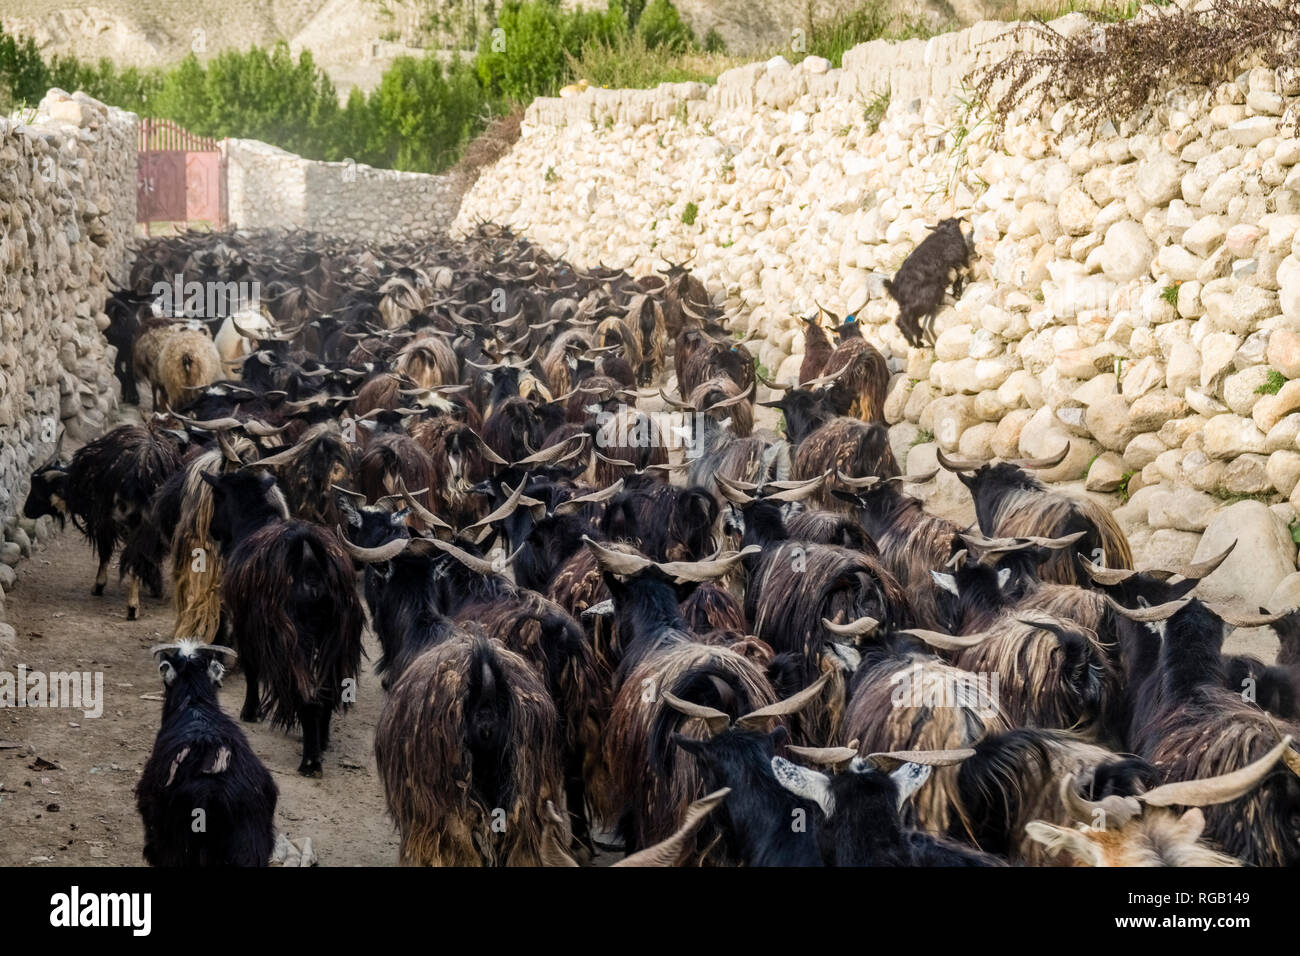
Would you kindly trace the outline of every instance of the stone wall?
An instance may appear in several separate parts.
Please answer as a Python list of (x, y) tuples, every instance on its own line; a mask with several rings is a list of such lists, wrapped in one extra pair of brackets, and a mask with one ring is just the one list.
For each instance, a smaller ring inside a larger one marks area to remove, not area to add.
[[(973, 66), (1006, 53), (1005, 24), (983, 24), (926, 41), (866, 43), (846, 53), (842, 70), (817, 57), (793, 66), (780, 58), (727, 72), (714, 85), (676, 84), (648, 91), (600, 90), (532, 103), (515, 148), (479, 178), (462, 203), (457, 228), (468, 229), (477, 216), (507, 224), (580, 264), (612, 263), (643, 273), (686, 258), (718, 299), (738, 308), (737, 331), (757, 328), (756, 358), (782, 381), (794, 381), (804, 348), (798, 321), (819, 303), (840, 314), (855, 312), (896, 372), (886, 410), (895, 449), (914, 472), (932, 468), (936, 447), (971, 457), (1042, 456), (1071, 441), (1071, 453), (1044, 477), (1132, 497), (1119, 512), (1144, 559), (1166, 562), (1191, 557), (1206, 526), (1232, 496), (1258, 496), (1285, 539), (1300, 493), (1300, 144), (1294, 125), (1300, 81), (1256, 69), (1220, 86), (1174, 89), (1157, 108), (1089, 138), (1065, 133), (1066, 108), (1013, 119), (996, 145), (983, 118), (966, 107), (962, 79)], [(882, 285), (937, 219), (965, 214), (975, 234), (975, 281), (938, 316), (936, 349), (909, 349), (893, 323), (898, 311)], [(969, 496), (945, 475), (922, 493), (969, 516)], [(1062, 32), (1092, 28), (1073, 14), (1053, 24)], [(885, 92), (891, 97), (879, 127), (867, 119)], [(1156, 494), (1176, 495), (1155, 516), (1149, 504)]]
[(379, 169), (349, 161), (332, 163), (309, 160), (256, 140), (227, 139), (228, 211), (232, 226), (246, 228), (298, 228), (375, 241), (424, 238), (447, 230), (457, 211), (464, 185), (458, 178)]
[[(109, 284), (122, 280), (136, 217), (136, 117), (81, 95), (51, 90), (34, 115), (0, 120), (0, 216), (6, 224), (0, 232), (0, 516), (5, 540), (0, 546), (0, 622), (4, 620), (3, 592), (14, 584), (13, 566), (30, 548), (38, 526), (18, 518), (31, 470), (51, 453), (58, 430), (65, 430), (74, 444), (99, 435), (118, 401), (118, 385), (112, 373), (114, 353), (101, 332), (109, 322), (103, 310)], [(10, 632), (0, 623), (0, 657)]]

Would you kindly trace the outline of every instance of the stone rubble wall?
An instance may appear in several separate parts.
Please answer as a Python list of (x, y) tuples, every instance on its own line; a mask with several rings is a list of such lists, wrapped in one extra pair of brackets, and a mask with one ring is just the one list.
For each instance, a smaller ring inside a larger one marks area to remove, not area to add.
[[(36, 111), (0, 119), (0, 326), (0, 522), (5, 540), (0, 545), (0, 622), (4, 620), (3, 593), (15, 584), (14, 565), (32, 549), (32, 539), (50, 533), (48, 519), (38, 523), (19, 518), (31, 471), (52, 453), (58, 431), (65, 430), (72, 445), (99, 436), (118, 403), (119, 386), (112, 372), (114, 351), (102, 335), (109, 322), (103, 310), (108, 288), (124, 280), (136, 217), (136, 115), (106, 106), (82, 94), (50, 90)], [(11, 626), (0, 623), (0, 662), (13, 635)]]
[(431, 175), (380, 169), (351, 162), (325, 162), (309, 160), (256, 140), (230, 139), (226, 141), (229, 221), (234, 228), (297, 228), (379, 242), (425, 238), (447, 231), (457, 212), (463, 187), (462, 180), (450, 175)]
[[(934, 468), (935, 447), (973, 458), (1043, 456), (1072, 443), (1066, 460), (1043, 477), (1099, 493), (1128, 492), (1118, 514), (1148, 565), (1189, 559), (1228, 500), (1244, 496), (1267, 516), (1269, 539), (1278, 531), (1279, 568), (1296, 569), (1289, 529), (1300, 503), (1300, 193), (1300, 78), (1255, 69), (1219, 86), (1175, 89), (1156, 108), (1089, 138), (1066, 131), (1066, 107), (1012, 118), (1000, 143), (993, 143), (986, 118), (971, 110), (963, 79), (972, 67), (1006, 55), (1008, 24), (983, 23), (927, 41), (873, 41), (846, 52), (842, 70), (812, 56), (794, 67), (780, 57), (723, 73), (716, 84), (666, 84), (650, 91), (596, 90), (530, 105), (516, 147), (479, 178), (463, 200), (455, 228), (467, 231), (477, 217), (504, 223), (581, 265), (616, 264), (639, 274), (685, 259), (720, 301), (737, 310), (736, 331), (757, 330), (756, 358), (781, 381), (795, 381), (804, 346), (798, 320), (820, 303), (840, 315), (854, 311), (895, 372), (886, 411), (895, 450), (912, 473)], [(935, 349), (909, 349), (894, 324), (898, 310), (882, 285), (936, 221), (966, 215), (975, 239), (975, 281), (937, 318)], [(969, 520), (969, 495), (946, 473), (921, 494)], [(886, 92), (890, 101), (878, 128), (866, 120), (874, 100)], [(1092, 28), (1076, 13), (1052, 24), (1063, 32)]]

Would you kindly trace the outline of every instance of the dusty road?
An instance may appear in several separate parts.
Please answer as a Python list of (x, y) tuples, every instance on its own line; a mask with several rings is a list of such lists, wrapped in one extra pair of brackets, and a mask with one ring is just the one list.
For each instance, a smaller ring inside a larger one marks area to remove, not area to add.
[[(32, 670), (103, 672), (103, 716), (90, 719), (77, 710), (0, 708), (0, 865), (142, 865), (142, 829), (132, 793), (154, 741), (159, 721), (162, 683), (148, 648), (171, 638), (171, 601), (144, 598), (140, 621), (125, 620), (125, 592), (117, 583), (115, 565), (104, 598), (90, 596), (95, 567), (91, 549), (70, 527), (18, 567), (19, 586), (7, 598), (8, 619), (18, 634), (16, 662)], [(386, 812), (373, 758), (373, 732), (381, 700), (379, 682), (364, 661), (356, 707), (335, 720), (323, 779), (299, 777), (300, 737), (258, 725), (242, 724), (256, 753), (271, 771), (280, 791), (275, 827), (297, 844), (310, 837), (321, 866), (396, 865), (398, 839)], [(228, 676), (220, 696), (226, 712), (236, 717), (244, 693), (241, 675)], [(372, 661), (379, 653), (369, 634), (365, 648)]]

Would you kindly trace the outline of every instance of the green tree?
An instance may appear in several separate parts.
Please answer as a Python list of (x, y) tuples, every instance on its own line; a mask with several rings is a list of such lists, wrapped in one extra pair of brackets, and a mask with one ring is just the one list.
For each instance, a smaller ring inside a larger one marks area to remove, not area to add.
[(676, 53), (684, 52), (695, 45), (694, 35), (690, 28), (681, 18), (675, 6), (668, 0), (652, 0), (640, 17), (636, 27), (637, 32), (645, 41), (648, 48), (662, 47)]

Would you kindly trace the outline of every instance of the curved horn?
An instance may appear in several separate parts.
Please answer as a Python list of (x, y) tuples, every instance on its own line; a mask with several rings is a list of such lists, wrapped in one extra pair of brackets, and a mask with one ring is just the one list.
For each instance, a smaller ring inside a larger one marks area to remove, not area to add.
[(704, 720), (711, 736), (725, 732), (731, 726), (731, 719), (728, 714), (715, 708), (680, 699), (666, 690), (662, 696), (665, 703), (681, 713), (687, 716)]
[(668, 562), (655, 564), (661, 571), (679, 581), (702, 582), (710, 581), (728, 574), (746, 556), (762, 551), (759, 545), (750, 545), (740, 551), (722, 555), (714, 559), (690, 562)]
[(865, 759), (872, 762), (881, 770), (891, 770), (904, 763), (914, 763), (934, 767), (944, 767), (959, 764), (975, 754), (975, 749), (964, 748), (947, 750), (908, 750), (870, 753)]
[(577, 511), (587, 504), (598, 504), (606, 502), (621, 492), (624, 486), (624, 479), (620, 479), (612, 485), (602, 491), (570, 499), (557, 505), (553, 510), (553, 514), (569, 514)]
[(1205, 606), (1226, 623), (1236, 628), (1248, 628), (1270, 626), (1295, 609), (1291, 608), (1275, 613), (1254, 614), (1241, 611), (1230, 605), (1205, 602)]
[(1096, 564), (1080, 553), (1076, 555), (1076, 559), (1087, 576), (1095, 582), (1104, 586), (1116, 585), (1124, 582), (1139, 572), (1126, 569), (1112, 569)]
[(1235, 540), (1222, 552), (1218, 555), (1189, 565), (1177, 572), (1183, 579), (1202, 579), (1217, 570), (1231, 554), (1239, 541)]
[(977, 634), (956, 636), (925, 629), (915, 628), (901, 631), (900, 633), (916, 638), (931, 646), (946, 650), (960, 650), (976, 646), (988, 638), (992, 632), (982, 632)]
[(754, 729), (761, 726), (761, 722), (769, 718), (788, 716), (796, 713), (804, 708), (819, 696), (831, 676), (831, 672), (827, 672), (812, 684), (795, 694), (785, 699), (758, 709), (737, 719), (734, 724), (741, 729)]
[(840, 768), (852, 761), (858, 754), (856, 747), (804, 747), (788, 744), (785, 748), (786, 752), (812, 763)]
[(875, 632), (879, 626), (879, 621), (867, 615), (854, 621), (843, 624), (836, 623), (824, 618), (820, 619), (823, 626), (832, 633), (843, 636), (854, 637), (865, 635)]
[(753, 496), (748, 494), (741, 486), (720, 474), (714, 474), (714, 481), (723, 497), (733, 504), (742, 507), (756, 500)]
[(1153, 806), (1204, 806), (1225, 803), (1237, 799), (1250, 791), (1264, 779), (1278, 761), (1289, 751), (1292, 740), (1291, 735), (1286, 735), (1280, 742), (1260, 758), (1234, 771), (1207, 779), (1174, 782), (1159, 786), (1138, 797), (1141, 802)]
[(650, 559), (638, 554), (633, 554), (607, 548), (596, 542), (587, 535), (583, 535), (582, 540), (593, 553), (599, 566), (604, 570), (612, 573), (624, 575), (632, 575), (640, 572), (654, 564)]
[(1121, 828), (1135, 817), (1141, 814), (1142, 810), (1139, 798), (1131, 796), (1110, 795), (1099, 801), (1088, 800), (1081, 795), (1075, 786), (1075, 775), (1071, 772), (1061, 781), (1060, 796), (1063, 805), (1069, 816), (1080, 822), (1092, 823), (1096, 818), (1096, 813), (1100, 810), (1103, 814), (1102, 820), (1107, 824), (1113, 822)]
[(344, 547), (353, 558), (364, 563), (380, 563), (391, 560), (398, 555), (404, 552), (413, 539), (409, 538), (398, 538), (375, 547), (365, 548), (355, 544), (344, 535), (341, 528), (335, 529)]
[(1118, 613), (1134, 621), (1145, 623), (1155, 622), (1164, 620), (1174, 615), (1189, 603), (1192, 599), (1186, 597), (1155, 606), (1138, 608), (1127, 608), (1108, 596), (1107, 600)]
[(882, 479), (877, 476), (867, 476), (860, 478), (853, 478), (836, 469), (835, 476), (837, 482), (854, 491), (864, 490), (881, 483)]
[[(452, 530), (451, 525), (441, 519), (415, 499), (405, 486), (404, 479), (398, 478), (398, 492), (404, 502), (421, 522), (430, 527), (448, 531)], [(422, 493), (427, 489), (421, 489), (415, 493)]]
[(820, 490), (832, 472), (829, 471), (822, 475), (807, 481), (795, 483), (790, 487), (772, 494), (763, 494), (764, 499), (785, 502), (796, 502), (806, 499)]
[(1041, 458), (1014, 459), (1010, 460), (1012, 464), (1028, 469), (1047, 469), (1060, 464), (1068, 454), (1071, 449), (1071, 444), (1068, 440), (1061, 451), (1053, 455)]
[(937, 449), (936, 456), (939, 464), (949, 471), (973, 471), (982, 467), (986, 464), (983, 460), (951, 458), (941, 449)]
[(665, 867), (674, 866), (679, 862), (687, 848), (687, 843), (694, 835), (707, 817), (731, 792), (730, 788), (721, 788), (690, 804), (687, 810), (682, 824), (676, 832), (664, 841), (632, 854), (612, 864), (611, 867)]

